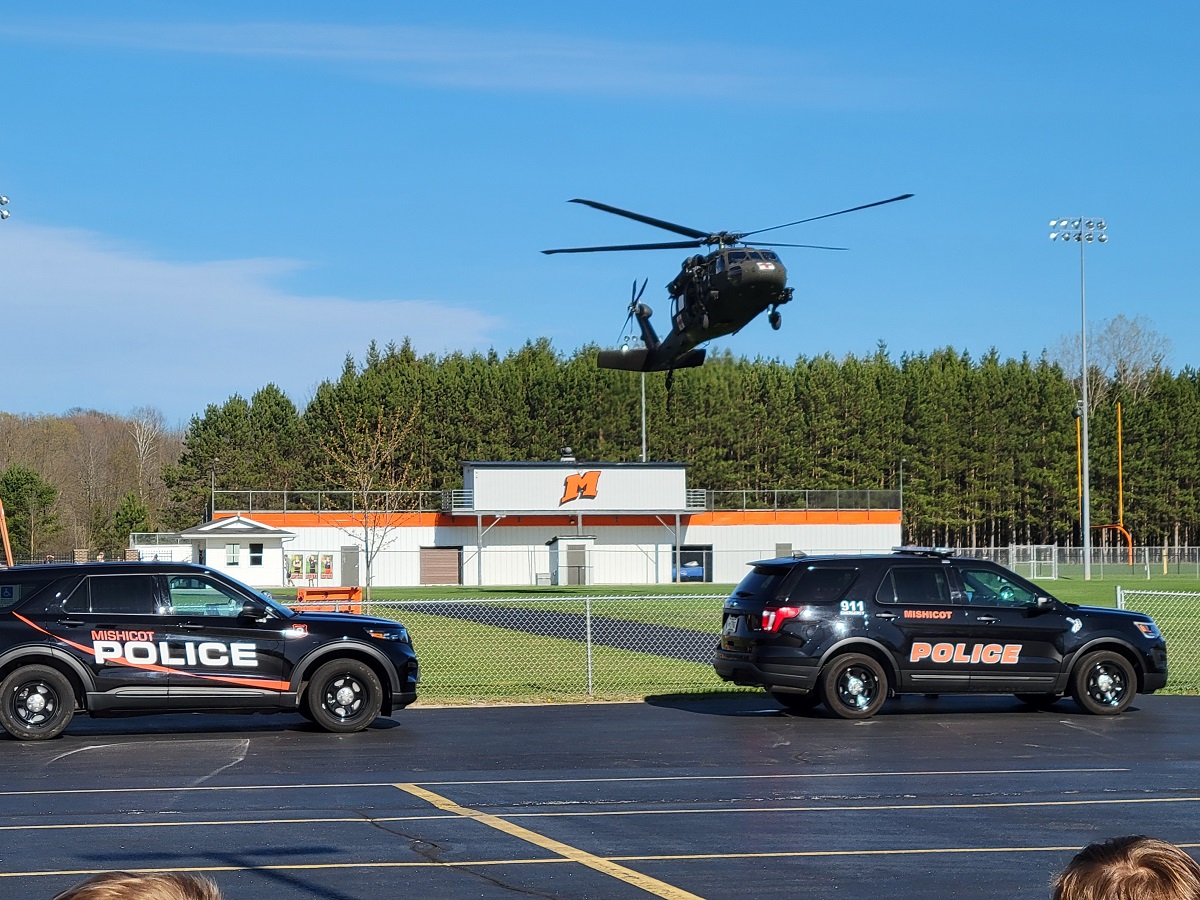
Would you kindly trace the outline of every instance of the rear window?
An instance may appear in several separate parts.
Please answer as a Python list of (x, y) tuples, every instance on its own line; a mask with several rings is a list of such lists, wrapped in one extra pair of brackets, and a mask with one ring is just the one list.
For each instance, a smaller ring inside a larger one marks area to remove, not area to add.
[(739, 598), (747, 598), (754, 597), (764, 602), (773, 599), (783, 580), (793, 569), (789, 566), (756, 566), (742, 580), (733, 591), (733, 596)]
[(10, 571), (0, 576), (0, 609), (11, 608), (30, 598), (57, 579), (55, 577), (30, 575), (14, 577), (14, 573)]
[(857, 578), (858, 570), (853, 568), (809, 567), (789, 593), (789, 602), (793, 604), (824, 604), (837, 602), (845, 595)]

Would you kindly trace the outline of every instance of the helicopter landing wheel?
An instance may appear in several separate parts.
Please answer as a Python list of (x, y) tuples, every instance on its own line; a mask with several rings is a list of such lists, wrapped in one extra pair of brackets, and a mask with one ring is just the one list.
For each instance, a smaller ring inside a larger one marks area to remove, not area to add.
[(782, 320), (781, 314), (776, 310), (772, 310), (767, 317), (770, 325), (773, 330), (779, 330), (781, 326)]

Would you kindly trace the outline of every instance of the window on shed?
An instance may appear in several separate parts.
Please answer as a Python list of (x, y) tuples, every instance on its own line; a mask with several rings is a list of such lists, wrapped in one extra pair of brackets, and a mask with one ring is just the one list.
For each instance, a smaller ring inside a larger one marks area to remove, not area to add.
[(240, 543), (228, 543), (225, 545), (226, 551), (226, 564), (229, 566), (235, 566), (239, 565)]
[(249, 543), (249, 550), (250, 555), (249, 564), (252, 566), (261, 566), (263, 563), (264, 544), (260, 543)]

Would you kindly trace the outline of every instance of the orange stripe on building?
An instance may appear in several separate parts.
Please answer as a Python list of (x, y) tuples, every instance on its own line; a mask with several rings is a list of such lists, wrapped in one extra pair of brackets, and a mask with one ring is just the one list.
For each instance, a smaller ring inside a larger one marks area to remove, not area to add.
[[(901, 511), (893, 509), (877, 510), (723, 510), (681, 514), (681, 521), (688, 526), (791, 525), (898, 525), (901, 521)], [(657, 516), (644, 514), (616, 515), (605, 513), (590, 514), (584, 509), (570, 515), (509, 514), (502, 519), (505, 526), (562, 526), (575, 523), (577, 513), (591, 527), (661, 525), (663, 520), (673, 518), (674, 512)], [(285, 512), (244, 512), (245, 516), (265, 525), (282, 528), (321, 527), (362, 528), (362, 514), (343, 512), (289, 511)], [(372, 527), (427, 527), (476, 526), (476, 516), (433, 512), (370, 513)], [(481, 513), (484, 523), (491, 524), (498, 517), (488, 513)], [(220, 513), (217, 518), (231, 518), (237, 513)]]

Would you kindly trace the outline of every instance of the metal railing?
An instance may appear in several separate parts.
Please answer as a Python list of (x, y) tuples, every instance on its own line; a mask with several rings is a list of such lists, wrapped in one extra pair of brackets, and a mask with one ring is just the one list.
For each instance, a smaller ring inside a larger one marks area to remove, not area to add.
[[(721, 510), (900, 510), (900, 492), (896, 490), (868, 489), (796, 490), (772, 489), (713, 490), (688, 488), (685, 497), (685, 508), (690, 511)], [(251, 514), (255, 512), (322, 511), (362, 511), (362, 492), (321, 490), (309, 491), (234, 491), (218, 490), (213, 493), (214, 507), (219, 511)], [(369, 492), (367, 506), (371, 511), (394, 510), (463, 513), (474, 512), (473, 490), (465, 489), (434, 491)]]
[[(302, 491), (266, 491), (256, 490), (238, 491), (216, 490), (212, 497), (214, 509), (220, 512), (236, 512), (251, 515), (255, 512), (358, 512), (364, 509), (363, 492), (322, 490)], [(437, 512), (442, 510), (443, 491), (425, 490), (421, 491), (373, 491), (367, 493), (367, 508), (371, 511), (396, 511)]]
[(765, 489), (749, 490), (715, 490), (706, 492), (708, 496), (707, 505), (710, 510), (750, 510), (769, 509), (792, 510), (900, 510), (900, 496), (899, 490), (870, 489), (795, 490)]

